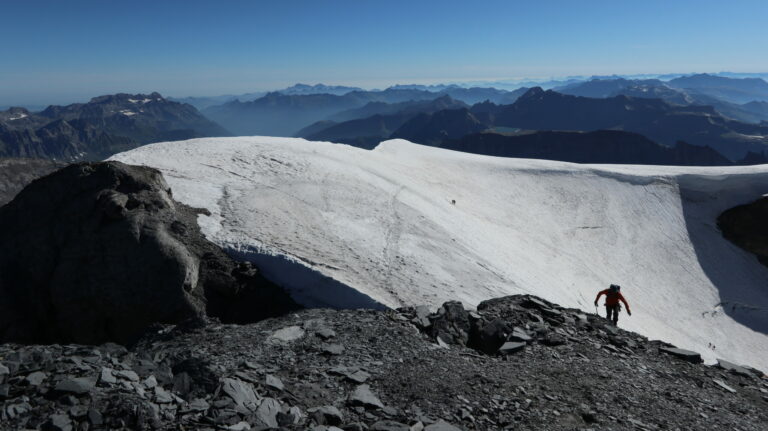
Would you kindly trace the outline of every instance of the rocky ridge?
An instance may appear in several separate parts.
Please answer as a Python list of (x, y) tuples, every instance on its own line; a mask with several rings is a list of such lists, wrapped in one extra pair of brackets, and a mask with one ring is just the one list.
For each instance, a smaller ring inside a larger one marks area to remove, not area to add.
[(697, 363), (696, 355), (612, 326), (600, 317), (561, 307), (531, 296), (514, 296), (483, 302), (476, 311), (467, 311), (458, 303), (447, 303), (434, 313), (422, 306), (389, 311), (312, 309), (244, 326), (222, 324), (209, 320), (194, 324), (156, 325), (130, 350), (113, 344), (97, 346), (68, 345), (28, 346), (0, 345), (0, 423), (4, 429), (35, 429), (77, 430), (92, 429), (321, 430), (437, 431), (518, 429), (523, 430), (628, 430), (685, 429), (762, 430), (768, 422), (768, 381), (761, 372), (722, 361), (718, 367)]

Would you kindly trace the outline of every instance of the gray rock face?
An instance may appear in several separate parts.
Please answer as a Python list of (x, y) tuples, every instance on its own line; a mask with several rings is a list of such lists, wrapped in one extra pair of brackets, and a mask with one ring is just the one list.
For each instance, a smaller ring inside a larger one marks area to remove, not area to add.
[(176, 323), (206, 314), (231, 322), (242, 323), (276, 315), (296, 307), (285, 292), (263, 279), (252, 266), (240, 266), (202, 236), (196, 223), (197, 212), (174, 201), (169, 188), (159, 171), (150, 168), (129, 166), (118, 162), (73, 164), (30, 184), (9, 204), (0, 208), (0, 305), (0, 341), (31, 342), (75, 342), (92, 344), (106, 341), (131, 342), (152, 322)]

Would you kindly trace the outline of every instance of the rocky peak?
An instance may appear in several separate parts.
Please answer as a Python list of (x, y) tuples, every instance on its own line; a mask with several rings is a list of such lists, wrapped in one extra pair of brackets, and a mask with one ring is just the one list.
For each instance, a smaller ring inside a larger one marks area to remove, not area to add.
[(517, 101), (524, 101), (528, 100), (537, 99), (541, 97), (547, 92), (540, 87), (532, 87), (519, 97)]
[(94, 104), (141, 105), (148, 103), (159, 102), (165, 102), (166, 100), (157, 91), (150, 94), (134, 94), (120, 93), (112, 95), (105, 95), (92, 98), (89, 103)]
[(25, 122), (29, 121), (34, 114), (30, 113), (26, 108), (20, 107), (11, 107), (4, 111), (0, 111), (0, 123), (4, 122), (8, 123), (12, 126), (21, 122)]

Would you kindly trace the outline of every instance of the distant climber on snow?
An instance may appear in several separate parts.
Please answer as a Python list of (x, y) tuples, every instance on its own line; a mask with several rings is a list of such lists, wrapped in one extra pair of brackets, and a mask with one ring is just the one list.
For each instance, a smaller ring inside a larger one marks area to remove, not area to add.
[(594, 303), (597, 307), (599, 299), (602, 295), (606, 295), (605, 308), (606, 306), (606, 317), (610, 322), (611, 320), (615, 326), (618, 320), (618, 315), (621, 308), (619, 301), (623, 302), (626, 308), (628, 315), (631, 316), (631, 311), (628, 303), (620, 292), (620, 285), (611, 284), (609, 288), (601, 291), (598, 293)]

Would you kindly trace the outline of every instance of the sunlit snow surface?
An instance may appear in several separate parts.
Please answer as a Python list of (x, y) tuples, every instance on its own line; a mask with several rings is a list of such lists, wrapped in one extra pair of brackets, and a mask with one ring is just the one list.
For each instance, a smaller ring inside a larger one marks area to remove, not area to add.
[(768, 192), (768, 166), (715, 168), (700, 168), (606, 165), (580, 165), (549, 161), (487, 157), (426, 147), (399, 140), (385, 141), (372, 152), (343, 145), (289, 138), (243, 137), (198, 139), (145, 146), (113, 157), (127, 163), (154, 166), (163, 172), (177, 200), (210, 211), (210, 216), (201, 215), (198, 221), (207, 237), (237, 256), (255, 261), (269, 278), (290, 288), (297, 299), (308, 305), (359, 306), (428, 304), (434, 307), (453, 298), (473, 307), (485, 299), (516, 293), (532, 293), (562, 305), (594, 312), (595, 293), (613, 283), (619, 283), (633, 310), (633, 317), (622, 313), (620, 326), (703, 353), (708, 360), (720, 357), (768, 369), (768, 269), (758, 263), (755, 257), (723, 239), (716, 226), (716, 217), (725, 209), (756, 199)]

